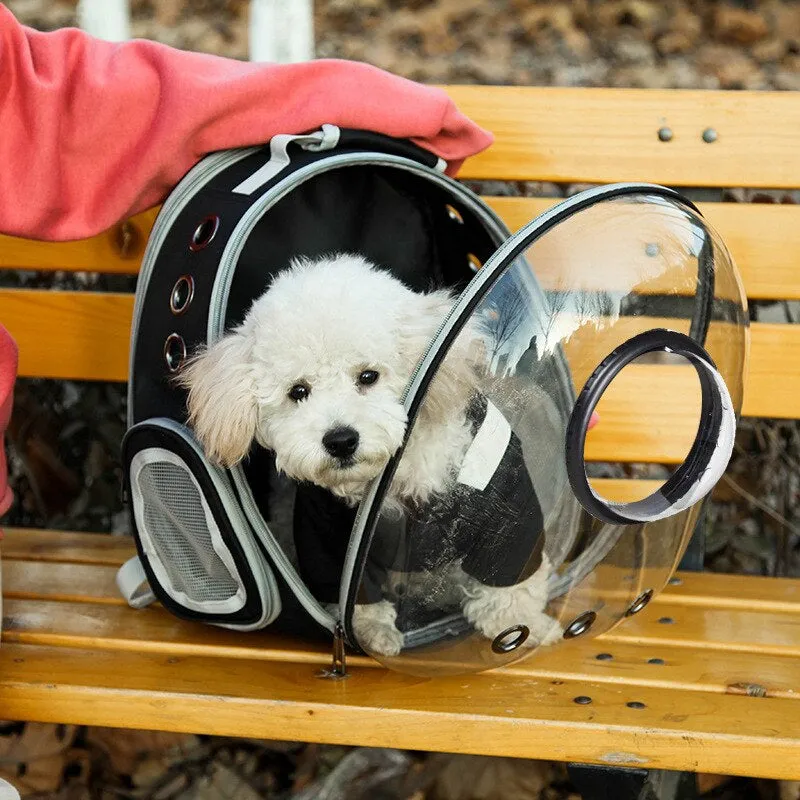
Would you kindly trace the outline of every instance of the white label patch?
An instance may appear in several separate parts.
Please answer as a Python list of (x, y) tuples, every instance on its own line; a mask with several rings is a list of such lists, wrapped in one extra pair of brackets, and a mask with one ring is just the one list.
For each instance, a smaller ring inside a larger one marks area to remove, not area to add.
[(502, 414), (492, 403), (487, 401), (486, 417), (466, 453), (458, 477), (458, 482), (483, 491), (497, 470), (508, 448), (512, 432), (509, 423)]

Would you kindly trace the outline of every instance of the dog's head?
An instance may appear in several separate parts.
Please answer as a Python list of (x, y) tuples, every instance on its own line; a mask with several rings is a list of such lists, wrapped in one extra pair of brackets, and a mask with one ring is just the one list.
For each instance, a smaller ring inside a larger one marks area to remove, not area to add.
[[(451, 306), (453, 298), (445, 291), (417, 294), (385, 272), (376, 269), (360, 256), (341, 255), (316, 261), (297, 261), (278, 275), (266, 293), (256, 300), (241, 325), (187, 363), (179, 379), (188, 390), (189, 422), (210, 459), (229, 467), (245, 457), (254, 439), (275, 452), (278, 468), (297, 480), (310, 481), (355, 501), (371, 479), (377, 476), (402, 443), (408, 421), (400, 397), (423, 351)], [(431, 409), (452, 405), (453, 397), (442, 397)]]

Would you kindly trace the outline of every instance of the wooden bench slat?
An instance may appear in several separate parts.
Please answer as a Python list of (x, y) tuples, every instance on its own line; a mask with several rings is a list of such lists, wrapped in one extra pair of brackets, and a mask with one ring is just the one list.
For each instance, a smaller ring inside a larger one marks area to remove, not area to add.
[(17, 238), (0, 234), (0, 268), (45, 271), (80, 271), (125, 274), (136, 274), (139, 270), (149, 234), (159, 209), (154, 207), (94, 237), (76, 241), (55, 243)]
[[(752, 299), (800, 299), (800, 273), (795, 256), (800, 250), (800, 207), (766, 204), (705, 203), (698, 206), (718, 231), (729, 248), (740, 270), (748, 297)], [(80, 242), (56, 244), (0, 236), (0, 268), (20, 268), (44, 270), (83, 270), (110, 273), (138, 274), (146, 240), (158, 209), (153, 209), (134, 218), (127, 223), (139, 245), (123, 258), (111, 245), (117, 238), (117, 229)], [(548, 198), (483, 197), (485, 201), (499, 213), (511, 230), (515, 231), (552, 206), (557, 200)]]
[[(605, 635), (605, 641), (640, 644), (646, 641), (656, 647), (687, 647), (775, 655), (797, 659), (800, 654), (800, 613), (793, 614), (708, 608), (697, 605), (671, 605), (666, 597), (663, 600)], [(660, 619), (672, 619), (672, 624), (661, 624)], [(798, 668), (798, 681), (800, 681), (800, 668)]]
[(655, 598), (654, 602), (664, 601), (674, 605), (700, 605), (720, 609), (798, 613), (800, 609), (800, 579), (765, 577), (749, 575), (734, 575), (706, 572), (682, 572), (675, 576), (674, 583), (667, 587), (665, 592)]
[[(800, 271), (796, 255), (800, 250), (800, 206), (767, 204), (701, 203), (698, 208), (717, 231), (728, 248), (740, 272), (747, 297), (755, 300), (800, 298)], [(484, 197), (488, 204), (501, 216), (512, 231), (516, 231), (535, 217), (554, 205), (557, 201), (546, 198)], [(609, 276), (598, 272), (597, 279), (599, 288), (608, 289)], [(651, 291), (664, 290), (671, 292), (675, 290), (672, 285), (654, 284)]]
[(38, 561), (9, 560), (1, 566), (3, 598), (19, 600), (32, 599), (43, 599), (74, 602), (90, 602), (125, 605), (125, 601), (117, 589), (115, 578), (117, 570), (116, 566), (57, 563)]
[[(34, 596), (38, 587), (42, 599), (55, 592), (60, 595), (59, 580), (54, 581), (55, 590), (40, 581), (42, 576), (56, 575), (59, 568), (79, 567), (75, 583), (84, 600), (105, 596), (109, 598), (117, 594), (109, 578), (113, 569), (136, 552), (129, 537), (29, 529), (8, 529), (0, 550), (3, 558), (4, 592), (10, 594), (10, 588), (16, 580), (16, 591)], [(653, 600), (655, 604), (663, 602), (679, 606), (699, 605), (706, 608), (800, 614), (800, 579), (780, 579), (754, 576), (683, 572), (676, 575), (675, 582)], [(67, 577), (63, 574), (64, 587), (68, 588)], [(52, 566), (58, 568), (54, 573), (47, 572)], [(634, 480), (619, 483), (639, 483)]]
[[(781, 656), (747, 652), (726, 652), (723, 661), (714, 661), (706, 648), (678, 647), (647, 638), (631, 644), (612, 635), (555, 648), (542, 657), (530, 659), (502, 670), (502, 674), (513, 674), (524, 677), (583, 680), (701, 691), (734, 692), (749, 684), (763, 685), (768, 696), (800, 699), (800, 674), (793, 660)], [(159, 608), (143, 615), (130, 609), (114, 616), (114, 624), (129, 627), (128, 640), (160, 636), (170, 637), (157, 648), (174, 656), (197, 655), (230, 658), (257, 658), (261, 660), (328, 665), (331, 647), (322, 642), (307, 642), (275, 633), (237, 635), (230, 632), (175, 621)], [(61, 629), (37, 636), (14, 628), (5, 640), (54, 646), (86, 646), (73, 627), (71, 632)], [(353, 665), (380, 667), (368, 657), (350, 655), (349, 662)], [(103, 568), (72, 566), (76, 580), (85, 580), (88, 568), (102, 573)], [(150, 647), (120, 646), (111, 639), (102, 649), (154, 649)], [(57, 599), (48, 587), (39, 584), (39, 596)], [(65, 624), (82, 612), (69, 605)], [(12, 582), (5, 598), (11, 600), (20, 598)], [(660, 658), (664, 664), (649, 664), (652, 658)], [(25, 596), (33, 596), (36, 590), (29, 586)], [(599, 653), (609, 654), (611, 659), (597, 659)], [(93, 592), (88, 600), (100, 602)]]
[[(29, 644), (144, 650), (181, 654), (243, 657), (269, 642), (270, 632), (242, 636), (198, 624), (184, 623), (157, 607), (135, 612), (125, 606), (112, 602), (98, 602), (99, 598), (87, 591), (88, 602), (75, 602), (68, 600), (6, 598), (3, 640)], [(655, 646), (687, 647), (769, 654), (794, 657), (800, 656), (800, 603), (793, 612), (768, 610), (748, 611), (690, 604), (672, 605), (667, 597), (606, 635), (606, 640), (633, 643), (648, 642)], [(661, 619), (672, 619), (672, 624), (661, 624)], [(106, 576), (98, 575), (97, 579), (102, 582)]]
[(126, 536), (61, 531), (57, 530), (17, 528), (5, 528), (4, 537), (0, 542), (0, 555), (3, 560), (23, 560), (61, 563), (92, 564), (118, 566), (137, 552), (131, 538)]
[[(355, 666), (346, 681), (315, 680), (316, 664), (273, 663), (266, 669), (263, 661), (168, 657), (162, 654), (16, 646), (9, 642), (0, 647), (0, 705), (6, 718), (141, 728), (263, 738), (292, 738), (306, 741), (474, 753), (694, 771), (699, 770), (773, 778), (800, 778), (800, 720), (794, 700), (621, 685), (610, 683), (526, 679), (498, 673), (428, 680)], [(573, 699), (581, 694), (593, 698), (589, 707), (576, 704)], [(644, 703), (643, 709), (628, 708), (628, 702)]]
[(127, 381), (131, 323), (133, 311), (133, 294), (36, 290), (8, 290), (0, 290), (0, 318), (19, 346), (19, 376), (86, 380)]
[[(800, 700), (800, 673), (794, 660), (779, 654), (672, 645), (648, 638), (633, 642), (607, 635), (560, 646), (541, 655), (495, 671), (497, 675), (515, 675), (522, 678), (580, 680), (702, 692), (743, 693), (748, 685), (762, 686), (766, 696)], [(328, 666), (331, 658), (330, 646), (323, 642), (309, 642), (273, 632), (260, 634), (239, 634), (189, 623), (178, 623), (161, 609), (153, 609), (143, 616), (129, 609), (127, 615), (134, 614), (132, 632), (125, 638), (109, 638), (98, 645), (87, 635), (79, 634), (78, 608), (68, 608), (64, 622), (71, 624), (71, 630), (42, 631), (37, 635), (14, 628), (4, 638), (3, 647), (9, 644), (101, 650), (166, 653), (170, 658), (205, 657)], [(368, 657), (350, 654), (347, 661), (350, 666), (384, 668)], [(124, 624), (124, 615), (115, 614), (117, 626)], [(142, 626), (136, 621), (147, 617), (146, 625)], [(156, 636), (172, 637), (157, 642)]]
[[(800, 158), (796, 146), (796, 133), (800, 126), (800, 107), (790, 92), (723, 92), (577, 88), (450, 86), (445, 88), (462, 111), (495, 134), (495, 145), (465, 163), (461, 178), (604, 183), (618, 181), (644, 181), (679, 186), (796, 188), (800, 171)], [(718, 138), (712, 145), (703, 141), (702, 134), (706, 128), (714, 128)], [(660, 141), (657, 132), (664, 126), (672, 130), (671, 142)], [(769, 157), (753, 157), (760, 152)]]
[[(20, 375), (55, 378), (125, 381), (128, 371), (129, 335), (133, 301), (130, 295), (24, 290), (0, 290), (0, 317), (20, 345)], [(592, 432), (587, 443), (587, 459), (595, 461), (619, 460), (676, 463), (682, 460), (692, 439), (697, 415), (691, 400), (696, 394), (696, 378), (690, 369), (635, 364), (616, 379), (603, 399), (600, 411), (605, 421)], [(744, 401), (744, 415), (787, 418), (800, 417), (800, 362), (794, 357), (800, 349), (800, 326), (759, 323), (752, 325), (750, 370)], [(48, 328), (61, 332), (55, 339), (41, 330), (42, 318), (48, 319)], [(642, 322), (631, 317), (631, 324), (641, 327)]]

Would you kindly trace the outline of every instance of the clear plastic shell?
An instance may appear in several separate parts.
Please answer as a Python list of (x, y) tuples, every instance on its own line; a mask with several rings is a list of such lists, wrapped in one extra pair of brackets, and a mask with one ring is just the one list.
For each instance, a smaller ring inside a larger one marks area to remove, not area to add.
[[(748, 339), (746, 302), (737, 271), (723, 243), (692, 205), (665, 189), (617, 186), (575, 197), (531, 223), (501, 248), (465, 290), (413, 379), (407, 398), (410, 421), (408, 440), (362, 507), (354, 532), (347, 608), (349, 634), (364, 651), (397, 669), (422, 675), (487, 669), (603, 631), (641, 610), (666, 583), (689, 541), (702, 501), (730, 455), (733, 421), (740, 408)], [(621, 478), (648, 473), (649, 482), (595, 481), (595, 474)], [(628, 503), (651, 495), (649, 506)]]

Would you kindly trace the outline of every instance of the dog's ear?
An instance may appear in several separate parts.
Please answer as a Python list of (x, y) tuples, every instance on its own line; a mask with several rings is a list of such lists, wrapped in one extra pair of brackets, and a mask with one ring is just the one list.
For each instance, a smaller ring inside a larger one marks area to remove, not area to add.
[[(455, 415), (463, 412), (474, 390), (475, 380), (474, 365), (470, 353), (473, 338), (468, 330), (462, 330), (437, 371), (429, 387), (420, 412), (427, 423), (443, 422)], [(454, 303), (454, 298), (449, 292), (441, 290), (420, 296), (416, 310), (406, 322), (400, 336), (400, 351), (409, 375), (422, 357), (433, 337)]]
[(227, 467), (233, 466), (246, 456), (256, 433), (258, 418), (258, 405), (255, 393), (250, 337), (238, 330), (228, 334), (212, 346), (197, 353), (184, 367), (178, 377), (178, 382), (188, 390), (188, 422), (209, 459)]

